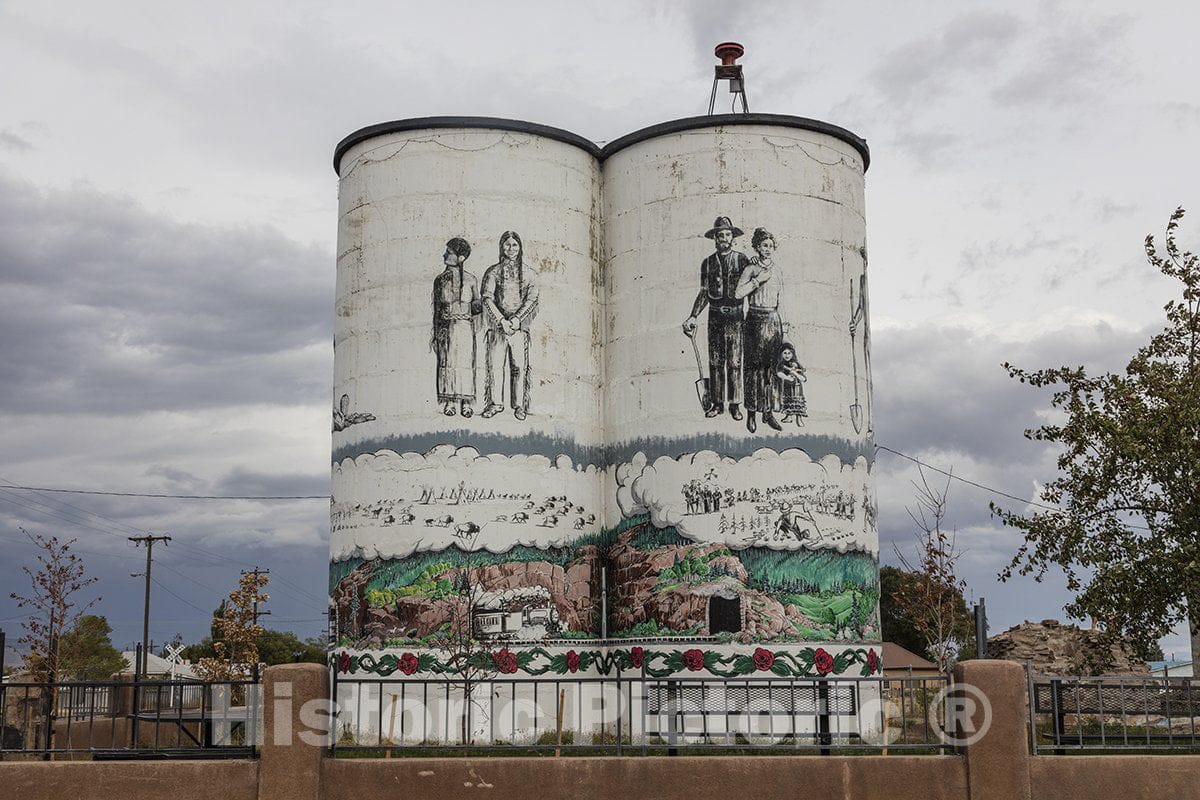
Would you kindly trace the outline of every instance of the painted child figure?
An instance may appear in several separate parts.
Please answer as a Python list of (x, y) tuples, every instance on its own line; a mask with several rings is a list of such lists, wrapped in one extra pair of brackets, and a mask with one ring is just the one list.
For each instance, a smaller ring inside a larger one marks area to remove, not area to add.
[(797, 426), (804, 426), (803, 418), (807, 416), (806, 401), (803, 390), (803, 383), (806, 379), (806, 371), (796, 358), (795, 349), (789, 342), (784, 342), (780, 348), (776, 371), (776, 376), (780, 382), (779, 394), (784, 423), (791, 421), (794, 416)]

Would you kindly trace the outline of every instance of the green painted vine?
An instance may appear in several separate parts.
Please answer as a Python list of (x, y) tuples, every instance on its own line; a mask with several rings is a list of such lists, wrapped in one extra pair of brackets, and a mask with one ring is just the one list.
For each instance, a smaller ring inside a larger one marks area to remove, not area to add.
[(374, 655), (370, 653), (353, 655), (345, 651), (330, 655), (330, 666), (342, 674), (387, 677), (397, 673), (404, 675), (460, 675), (466, 672), (537, 676), (548, 674), (565, 675), (593, 669), (601, 675), (632, 670), (657, 678), (683, 673), (704, 671), (723, 677), (739, 677), (765, 673), (780, 677), (818, 677), (843, 675), (857, 668), (858, 675), (865, 677), (879, 672), (881, 668), (877, 651), (867, 648), (850, 648), (833, 654), (820, 647), (791, 651), (772, 651), (758, 647), (751, 653), (726, 653), (695, 648), (684, 650), (649, 650), (635, 646), (627, 649), (568, 651), (552, 653), (541, 647), (512, 651), (506, 647), (496, 651), (478, 651), (441, 658), (430, 652)]

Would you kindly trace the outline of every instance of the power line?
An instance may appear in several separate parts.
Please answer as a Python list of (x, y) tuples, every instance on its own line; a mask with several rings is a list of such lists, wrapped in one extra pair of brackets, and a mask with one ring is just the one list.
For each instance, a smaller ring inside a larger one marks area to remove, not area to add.
[[(877, 443), (876, 449), (885, 451), (912, 462), (920, 466), (971, 486), (1014, 501), (1056, 512), (1063, 513), (1064, 509), (1037, 501), (1019, 497), (995, 488), (962, 477), (922, 461), (914, 457)], [(1129, 528), (1151, 531), (1151, 528), (1126, 521), (1125, 526)]]
[(206, 615), (210, 613), (210, 612), (202, 608), (176, 593), (158, 580), (151, 578), (152, 582), (161, 589), (178, 600)]
[(172, 499), (210, 500), (260, 500), (279, 501), (302, 500), (330, 500), (330, 495), (210, 495), (128, 492), (60, 488), (56, 487), (41, 487), (4, 483), (0, 483), (0, 488), (16, 489), (43, 492), (108, 496)]
[[(104, 553), (76, 548), (74, 545), (70, 545), (72, 552), (102, 557), (119, 558), (127, 558), (129, 556), (115, 553)], [(24, 541), (5, 537), (0, 537), (0, 541), (34, 547), (38, 547), (38, 545), (27, 540)]]
[[(97, 512), (72, 504), (64, 500), (56, 499), (52, 499), (54, 503), (60, 506), (65, 506), (83, 513), (100, 519), (110, 523), (130, 533), (147, 533), (148, 531), (141, 529), (118, 520), (113, 519)], [(0, 482), (11, 483), (11, 480), (7, 476), (0, 475)]]
[[(58, 509), (46, 503), (30, 498), (13, 499), (5, 496), (4, 487), (13, 485), (1, 476), (0, 491), (0, 502), (6, 502), (72, 525), (81, 528), (118, 537), (126, 537), (126, 531), (144, 534), (144, 530), (111, 519), (63, 501), (58, 501), (63, 504), (125, 528), (126, 530), (118, 530), (97, 527), (75, 514)], [(319, 598), (293, 583), (280, 577), (281, 589), (284, 593), (303, 601), (317, 604), (323, 607), (326, 598)], [(239, 567), (247, 566), (248, 562), (236, 560), (223, 554), (184, 542), (177, 542), (178, 546), (203, 554), (208, 557)], [(34, 487), (18, 487), (30, 491), (66, 491), (64, 490), (40, 489)], [(102, 492), (85, 492), (92, 494), (106, 494)], [(291, 590), (283, 588), (290, 586)]]
[(1035, 501), (1019, 497), (1008, 493), (962, 477), (924, 462), (914, 457), (887, 447), (881, 444), (876, 443), (876, 449), (885, 451), (910, 461), (920, 466), (979, 489), (1022, 503), (1035, 506), (1054, 511), (1062, 511), (1060, 508)]
[(124, 531), (118, 532), (114, 530), (97, 527), (88, 521), (82, 520), (77, 516), (64, 513), (45, 504), (26, 498), (15, 499), (4, 494), (0, 488), (0, 501), (29, 510), (47, 517), (71, 524), (78, 527), (116, 536), (126, 535)]
[[(293, 601), (319, 612), (325, 609), (326, 602), (323, 597), (320, 601), (315, 599), (315, 595), (309, 595), (302, 591), (287, 591), (282, 584), (279, 588), (283, 594), (290, 596)], [(160, 566), (171, 571), (202, 588), (211, 589), (212, 587), (201, 582), (190, 576), (166, 562), (160, 562)], [(210, 568), (222, 568), (221, 564), (202, 564)], [(277, 574), (275, 578), (286, 584)]]

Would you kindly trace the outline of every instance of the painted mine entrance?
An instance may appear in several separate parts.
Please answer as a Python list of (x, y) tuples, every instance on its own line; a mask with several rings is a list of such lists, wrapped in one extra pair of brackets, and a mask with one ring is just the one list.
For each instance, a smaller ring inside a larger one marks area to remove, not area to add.
[(709, 609), (710, 633), (715, 635), (724, 632), (736, 633), (741, 631), (742, 627), (741, 604), (740, 596), (728, 599), (713, 595), (710, 599)]

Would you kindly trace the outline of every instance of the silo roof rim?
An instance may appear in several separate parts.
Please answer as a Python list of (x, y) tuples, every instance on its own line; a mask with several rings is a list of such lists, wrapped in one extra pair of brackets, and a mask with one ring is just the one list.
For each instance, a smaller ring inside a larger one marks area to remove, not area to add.
[(870, 152), (866, 140), (845, 128), (819, 120), (789, 115), (757, 113), (744, 114), (732, 114), (710, 115), (678, 119), (656, 124), (627, 134), (607, 143), (601, 150), (600, 156), (602, 160), (636, 143), (667, 135), (706, 128), (745, 125), (765, 125), (793, 128), (821, 133), (842, 140), (856, 149), (862, 158), (865, 173), (870, 163)]
[(818, 120), (788, 115), (752, 113), (697, 116), (659, 123), (630, 133), (608, 143), (602, 148), (582, 136), (560, 128), (519, 120), (500, 118), (468, 116), (439, 116), (404, 119), (370, 125), (348, 135), (336, 146), (333, 161), (335, 171), (339, 174), (342, 157), (353, 146), (369, 139), (392, 133), (424, 129), (472, 128), (511, 131), (531, 134), (570, 144), (588, 152), (601, 161), (628, 146), (661, 136), (706, 128), (740, 125), (766, 125), (795, 128), (825, 134), (841, 140), (855, 148), (862, 157), (865, 171), (870, 162), (869, 148), (865, 140), (845, 128)]
[(563, 129), (525, 121), (501, 118), (469, 116), (433, 116), (390, 121), (367, 126), (348, 135), (336, 146), (333, 163), (336, 172), (340, 175), (340, 165), (342, 158), (351, 147), (372, 138), (398, 132), (427, 129), (459, 129), (468, 128), (510, 131), (532, 134), (566, 143), (581, 148), (596, 157), (600, 157), (600, 148), (588, 139)]

